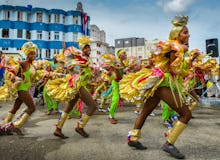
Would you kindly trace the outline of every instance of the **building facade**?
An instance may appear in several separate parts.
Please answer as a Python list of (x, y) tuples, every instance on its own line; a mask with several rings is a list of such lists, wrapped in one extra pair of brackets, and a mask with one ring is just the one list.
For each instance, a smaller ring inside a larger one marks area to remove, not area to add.
[(149, 58), (150, 54), (156, 49), (156, 45), (159, 41), (156, 39), (152, 41), (148, 41), (144, 39), (146, 38), (140, 38), (133, 37), (129, 38), (117, 39), (115, 41), (115, 54), (117, 55), (118, 50), (123, 49), (125, 50), (128, 56), (133, 56), (137, 57), (141, 59), (145, 59)]
[(93, 62), (97, 64), (98, 66), (100, 63), (100, 56), (105, 53), (111, 53), (108, 51), (112, 51), (112, 48), (110, 48), (108, 43), (106, 43), (106, 34), (104, 30), (100, 30), (98, 26), (94, 25), (91, 25), (90, 28), (90, 37), (92, 41), (91, 44), (91, 52), (90, 56)]
[(23, 44), (27, 41), (33, 41), (38, 47), (37, 54), (37, 58), (48, 59), (52, 58), (55, 54), (59, 53), (62, 49), (62, 43), (65, 42), (67, 47), (70, 46), (74, 46), (78, 48), (77, 38), (84, 34), (89, 36), (90, 32), (90, 17), (86, 13), (82, 12), (82, 5), (79, 1), (76, 10), (65, 11), (60, 9), (52, 9), (48, 10), (44, 8), (32, 8), (31, 4), (26, 7), (20, 6), (0, 5), (0, 49), (5, 53), (18, 53), (22, 54), (20, 50)]

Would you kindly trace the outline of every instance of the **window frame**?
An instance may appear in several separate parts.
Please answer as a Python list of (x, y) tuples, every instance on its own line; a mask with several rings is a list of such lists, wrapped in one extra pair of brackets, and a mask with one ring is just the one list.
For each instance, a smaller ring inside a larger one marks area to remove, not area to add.
[(23, 12), (21, 11), (17, 11), (17, 19), (18, 21), (22, 21), (23, 19)]
[(23, 30), (21, 29), (17, 29), (17, 38), (23, 38)]
[(43, 36), (43, 32), (39, 30), (37, 32), (37, 40), (42, 40)]
[(4, 10), (4, 15), (3, 13), (4, 18), (3, 16), (4, 20), (10, 20), (10, 16), (11, 14), (9, 10)]
[(60, 37), (59, 32), (55, 31), (54, 34), (54, 40), (58, 40), (59, 42)]
[[(6, 28), (6, 29), (2, 29), (2, 38), (8, 38), (10, 37), (10, 30)], [(8, 35), (7, 37), (5, 35), (4, 37), (4, 32), (3, 34), (4, 30), (6, 32), (7, 29)]]
[(73, 23), (74, 25), (78, 25), (78, 16), (73, 16)]
[(36, 14), (36, 18), (37, 22), (40, 22), (40, 24), (43, 20), (43, 13), (41, 12), (37, 12)]
[(59, 25), (60, 21), (60, 15), (58, 14), (54, 14), (54, 23), (58, 23)]

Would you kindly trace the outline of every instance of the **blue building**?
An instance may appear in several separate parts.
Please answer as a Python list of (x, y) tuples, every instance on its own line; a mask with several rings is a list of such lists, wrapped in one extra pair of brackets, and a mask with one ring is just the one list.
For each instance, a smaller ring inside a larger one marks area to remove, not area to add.
[(65, 11), (60, 9), (52, 9), (48, 10), (44, 8), (32, 8), (31, 4), (26, 7), (20, 6), (0, 5), (0, 49), (5, 53), (12, 53), (10, 54), (18, 53), (22, 54), (20, 51), (22, 45), (27, 41), (32, 41), (38, 45), (37, 58), (48, 59), (52, 58), (55, 54), (59, 53), (62, 49), (62, 43), (65, 42), (67, 47), (72, 46), (78, 47), (77, 38), (83, 35), (83, 34), (88, 35), (90, 34), (90, 17), (83, 12), (82, 7), (82, 3), (78, 2), (76, 10)]

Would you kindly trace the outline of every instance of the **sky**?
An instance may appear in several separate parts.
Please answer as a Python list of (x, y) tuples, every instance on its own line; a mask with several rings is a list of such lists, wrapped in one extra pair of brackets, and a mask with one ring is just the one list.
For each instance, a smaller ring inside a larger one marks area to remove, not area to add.
[[(120, 38), (139, 37), (150, 41), (154, 39), (167, 40), (169, 35), (169, 32), (172, 27), (171, 21), (175, 15), (183, 14), (189, 17), (187, 26), (188, 26), (190, 34), (190, 49), (194, 49), (197, 48), (205, 52), (205, 39), (220, 38), (220, 17), (220, 0), (82, 0), (84, 12), (87, 12), (91, 19), (91, 24), (95, 24), (102, 30), (106, 31), (106, 40), (110, 45), (114, 45), (114, 40)], [(78, 0), (0, 0), (1, 5), (5, 4), (12, 5), (26, 6), (27, 4), (31, 4), (35, 7), (39, 7), (51, 9), (75, 10)]]

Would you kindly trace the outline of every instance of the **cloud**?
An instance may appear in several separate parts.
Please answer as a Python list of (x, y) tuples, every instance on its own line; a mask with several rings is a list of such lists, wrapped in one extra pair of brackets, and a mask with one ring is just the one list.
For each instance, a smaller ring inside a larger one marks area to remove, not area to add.
[[(219, 7), (220, 1), (218, 0), (210, 2), (206, 0), (143, 0), (110, 0), (82, 0), (84, 10), (91, 18), (91, 24), (95, 24), (102, 30), (106, 31), (106, 39), (109, 44), (114, 45), (114, 40), (119, 38), (134, 37), (143, 37), (150, 41), (156, 38), (163, 40), (167, 40), (169, 32), (172, 26), (170, 22), (177, 13), (184, 12), (183, 14), (189, 16), (188, 26), (190, 31), (190, 49), (198, 48), (205, 51), (205, 39), (214, 38), (220, 38), (219, 25), (220, 27), (220, 21), (216, 15), (220, 15), (220, 11)], [(52, 8), (56, 8), (66, 10), (75, 10), (78, 0), (53, 0), (53, 4), (50, 0), (24, 0), (21, 4), (21, 0), (9, 0), (9, 5), (17, 5), (26, 6), (27, 4), (31, 4), (35, 7), (41, 7), (49, 9)], [(0, 0), (1, 5), (5, 4), (5, 0)]]
[(158, 1), (158, 5), (163, 8), (164, 11), (167, 12), (173, 12), (178, 13), (182, 12), (187, 11), (188, 7), (196, 0), (165, 0), (167, 1), (163, 0), (159, 0), (161, 1)]
[(128, 3), (122, 7), (111, 7), (101, 4), (95, 6), (91, 5), (88, 8), (88, 13), (91, 17), (91, 24), (95, 24), (101, 29), (105, 29), (106, 33), (107, 42), (114, 46), (114, 39), (122, 38), (135, 37), (143, 37), (148, 40), (152, 40), (156, 38), (161, 39), (167, 39), (170, 26), (170, 21), (169, 23), (170, 18), (166, 17), (166, 15), (159, 10), (159, 11), (155, 9), (155, 6), (145, 2), (140, 4), (133, 1), (133, 3)]

